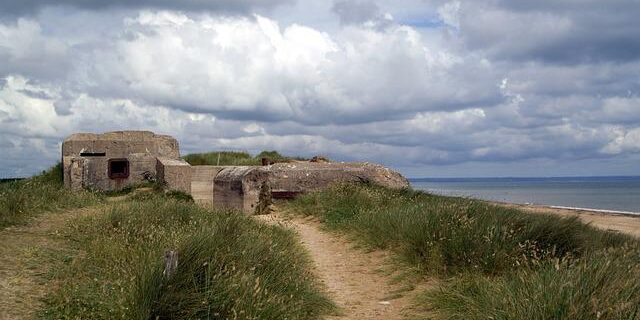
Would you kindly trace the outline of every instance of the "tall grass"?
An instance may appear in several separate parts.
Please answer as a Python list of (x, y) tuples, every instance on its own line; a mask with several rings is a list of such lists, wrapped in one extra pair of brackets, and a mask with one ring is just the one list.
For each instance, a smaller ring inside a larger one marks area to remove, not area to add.
[(608, 319), (616, 320), (623, 319), (640, 319), (640, 271), (640, 251), (636, 246), (611, 249), (605, 250), (571, 263), (556, 261), (546, 261), (535, 271), (523, 270), (498, 278), (466, 276), (455, 280), (445, 289), (426, 297), (426, 301), (437, 307), (450, 319)]
[(182, 157), (187, 162), (192, 165), (260, 165), (260, 159), (253, 158), (249, 153), (245, 152), (226, 152), (221, 152), (199, 153), (193, 154), (189, 154)]
[(99, 202), (101, 198), (98, 194), (83, 191), (79, 192), (68, 190), (63, 187), (62, 174), (62, 165), (59, 163), (50, 169), (28, 179), (10, 182), (0, 184), (0, 229), (13, 225), (24, 224), (32, 217), (47, 211), (61, 209), (82, 207), (94, 204)]
[[(487, 315), (494, 316), (488, 319), (566, 319), (595, 312), (614, 320), (617, 315), (625, 315), (629, 319), (640, 319), (632, 307), (627, 307), (627, 301), (640, 302), (640, 280), (626, 280), (637, 276), (638, 250), (624, 249), (630, 246), (637, 247), (637, 241), (627, 236), (597, 229), (582, 223), (576, 218), (562, 218), (554, 215), (532, 214), (475, 200), (437, 196), (409, 190), (391, 190), (375, 186), (342, 185), (322, 192), (305, 195), (288, 204), (290, 211), (319, 217), (330, 228), (348, 233), (370, 246), (391, 249), (425, 274), (440, 276), (444, 279), (456, 279), (449, 286), (447, 280), (440, 294), (429, 293), (440, 298), (429, 301), (442, 312), (442, 318), (465, 319), (487, 319)], [(582, 313), (563, 310), (568, 305), (584, 306), (591, 300), (595, 306)], [(615, 308), (617, 312), (604, 313), (603, 307)], [(607, 253), (613, 250), (623, 250), (624, 254)], [(597, 277), (609, 273), (611, 278)], [(623, 277), (616, 281), (610, 281), (615, 277)], [(483, 312), (494, 309), (494, 314)], [(617, 290), (622, 294), (611, 294)]]
[(268, 158), (272, 161), (277, 162), (286, 162), (292, 159), (294, 159), (280, 155), (277, 151), (263, 151), (255, 156), (255, 157), (246, 152), (233, 152), (224, 151), (220, 152), (214, 152), (190, 154), (184, 156), (183, 159), (191, 165), (233, 165), (242, 166), (261, 165), (262, 163), (261, 159), (264, 157)]
[[(77, 253), (64, 269), (59, 271), (58, 280), (61, 285), (46, 301), (45, 318), (128, 319), (315, 319), (332, 310), (332, 305), (319, 291), (309, 271), (309, 260), (291, 232), (279, 227), (261, 224), (243, 215), (230, 212), (212, 212), (186, 201), (175, 200), (165, 197), (147, 197), (136, 200), (112, 205), (105, 214), (75, 223), (65, 234), (76, 244)], [(178, 267), (170, 278), (163, 277), (163, 255), (166, 250), (178, 250)]]
[(537, 264), (544, 260), (574, 256), (579, 256), (585, 252), (613, 246), (619, 246), (630, 240), (627, 236), (599, 230), (580, 222), (575, 218), (563, 218), (551, 215), (537, 215), (524, 213), (518, 210), (501, 207), (476, 200), (436, 196), (408, 190), (391, 190), (375, 186), (342, 185), (324, 192), (310, 194), (299, 198), (290, 204), (293, 211), (309, 215), (317, 215), (331, 227), (351, 232), (370, 245), (379, 248), (392, 248), (399, 251), (409, 261), (422, 267), (425, 272), (439, 274), (449, 274), (476, 271), (490, 275)]

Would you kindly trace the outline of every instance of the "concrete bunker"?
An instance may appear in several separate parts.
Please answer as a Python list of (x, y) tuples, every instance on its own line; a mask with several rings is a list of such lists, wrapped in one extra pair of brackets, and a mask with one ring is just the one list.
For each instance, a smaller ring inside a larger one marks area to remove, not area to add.
[(249, 214), (259, 214), (268, 212), (272, 199), (289, 199), (303, 193), (325, 189), (336, 183), (374, 183), (393, 188), (402, 188), (410, 186), (407, 179), (400, 174), (381, 165), (369, 163), (353, 163), (321, 161), (292, 161), (288, 163), (274, 163), (267, 161), (261, 166), (193, 166), (181, 159), (177, 140), (167, 135), (158, 135), (148, 131), (120, 131), (101, 134), (81, 133), (72, 135), (62, 143), (62, 158), (65, 186), (74, 189), (82, 188), (107, 191), (116, 190), (148, 180), (158, 181), (164, 185), (165, 189), (181, 191), (191, 195), (197, 204), (218, 208), (239, 210)]
[(158, 158), (172, 159), (180, 162), (179, 146), (177, 140), (172, 137), (164, 135), (157, 135), (148, 131), (118, 131), (101, 134), (81, 133), (72, 135), (65, 140), (62, 145), (62, 160), (65, 186), (76, 190), (81, 188), (108, 191), (118, 190), (156, 177)]

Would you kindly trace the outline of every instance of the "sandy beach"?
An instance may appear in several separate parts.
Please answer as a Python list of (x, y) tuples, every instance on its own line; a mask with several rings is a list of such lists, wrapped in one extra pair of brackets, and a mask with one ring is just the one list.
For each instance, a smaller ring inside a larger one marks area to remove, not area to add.
[(607, 213), (583, 209), (572, 209), (556, 208), (548, 206), (519, 204), (497, 203), (499, 205), (521, 209), (533, 213), (549, 213), (564, 216), (578, 216), (583, 222), (588, 223), (596, 227), (607, 230), (611, 230), (621, 232), (635, 236), (640, 238), (640, 216), (636, 216), (627, 214), (611, 213)]

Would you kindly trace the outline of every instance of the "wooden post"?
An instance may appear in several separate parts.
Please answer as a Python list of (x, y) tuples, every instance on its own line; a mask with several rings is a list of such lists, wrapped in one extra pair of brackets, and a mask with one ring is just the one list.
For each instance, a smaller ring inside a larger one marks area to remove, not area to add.
[(176, 269), (178, 265), (178, 251), (169, 250), (165, 252), (165, 255), (164, 259), (165, 265), (163, 275), (164, 277), (169, 278), (172, 276)]

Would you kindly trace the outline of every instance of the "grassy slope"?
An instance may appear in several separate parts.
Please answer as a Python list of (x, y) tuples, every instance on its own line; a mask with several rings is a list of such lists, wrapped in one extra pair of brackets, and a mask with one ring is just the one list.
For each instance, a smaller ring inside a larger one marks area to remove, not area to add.
[(636, 277), (640, 269), (640, 249), (637, 241), (626, 236), (599, 230), (572, 219), (548, 215), (534, 215), (473, 200), (435, 196), (407, 190), (394, 191), (379, 187), (343, 185), (326, 191), (303, 196), (289, 204), (291, 211), (318, 216), (331, 228), (352, 234), (371, 247), (392, 249), (425, 274), (436, 275), (448, 280), (441, 290), (427, 293), (425, 301), (438, 309), (442, 318), (453, 319), (581, 319), (598, 317), (602, 319), (640, 319), (640, 277)]
[[(213, 212), (196, 206), (187, 195), (177, 193), (157, 194), (152, 192), (133, 195), (130, 200), (106, 205), (105, 194), (85, 192), (72, 192), (63, 188), (61, 166), (57, 165), (47, 172), (26, 180), (0, 184), (0, 229), (7, 226), (26, 223), (35, 216), (50, 211), (74, 208), (103, 203), (103, 207), (94, 207), (100, 214), (81, 220), (72, 220), (64, 233), (66, 250), (37, 249), (46, 251), (46, 266), (39, 266), (50, 271), (45, 278), (53, 280), (53, 292), (46, 297), (46, 307), (41, 316), (52, 319), (164, 319), (177, 318), (248, 319), (314, 319), (333, 310), (331, 302), (322, 294), (309, 271), (308, 258), (292, 232), (278, 227), (260, 224), (245, 216), (231, 212)], [(174, 276), (168, 280), (163, 278), (163, 252), (168, 249), (176, 249), (180, 254), (178, 267)]]
[[(333, 306), (319, 291), (309, 271), (309, 261), (292, 233), (279, 227), (263, 225), (246, 216), (230, 212), (212, 212), (185, 201), (174, 200), (165, 196), (133, 196), (131, 201), (114, 204), (107, 208), (105, 214), (74, 223), (65, 234), (74, 243), (78, 254), (68, 259), (66, 267), (58, 271), (57, 279), (62, 285), (48, 297), (45, 318), (138, 319), (314, 319), (330, 311)], [(168, 280), (163, 278), (163, 254), (168, 248), (179, 251), (179, 262), (175, 275)]]
[(73, 192), (62, 187), (62, 166), (59, 164), (37, 176), (24, 180), (11, 182), (7, 182), (0, 184), (0, 230), (6, 227), (25, 223), (33, 216), (49, 211), (60, 209), (77, 208), (99, 203), (102, 199), (99, 195), (88, 192)]
[(276, 162), (288, 162), (291, 158), (280, 155), (277, 151), (264, 151), (254, 157), (252, 157), (248, 152), (226, 152), (214, 152), (194, 154), (189, 154), (184, 156), (183, 159), (192, 165), (261, 165), (261, 159), (264, 157)]

